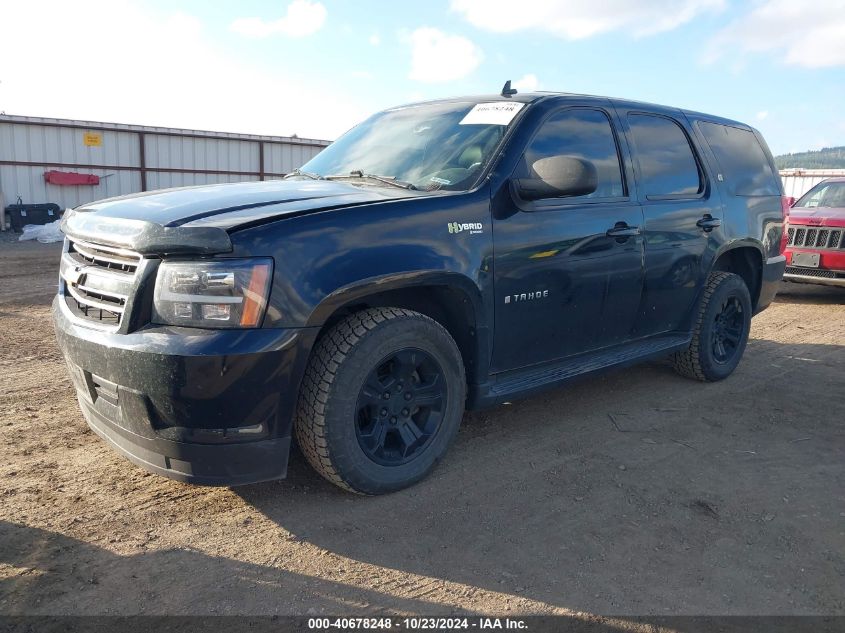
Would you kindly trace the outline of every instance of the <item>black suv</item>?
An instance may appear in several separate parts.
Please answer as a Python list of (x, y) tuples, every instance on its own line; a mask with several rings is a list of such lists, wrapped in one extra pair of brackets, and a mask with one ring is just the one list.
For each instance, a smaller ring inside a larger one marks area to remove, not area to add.
[(427, 102), (386, 110), (358, 125), (297, 171), (278, 181), (218, 185), (151, 192), (83, 205), (67, 215), (59, 290), (53, 306), (56, 331), (89, 426), (129, 459), (158, 474), (202, 484), (232, 485), (284, 477), (293, 436), (310, 462), (327, 479), (348, 490), (372, 495), (401, 489), (423, 478), (443, 455), (458, 431), (464, 409), (492, 405), (599, 370), (670, 355), (679, 373), (705, 382), (724, 379), (736, 368), (746, 345), (751, 317), (771, 303), (784, 270), (784, 198), (771, 156), (759, 132), (741, 123), (679, 109), (601, 97), (543, 93), (519, 95), (505, 89), (501, 95)]

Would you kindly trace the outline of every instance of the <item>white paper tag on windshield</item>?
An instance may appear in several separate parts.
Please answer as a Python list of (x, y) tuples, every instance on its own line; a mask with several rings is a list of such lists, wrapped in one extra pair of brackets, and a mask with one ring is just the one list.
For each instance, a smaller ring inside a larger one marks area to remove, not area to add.
[(460, 121), (459, 125), (477, 124), (508, 125), (515, 116), (524, 105), (523, 103), (515, 102), (493, 102), (489, 103), (482, 103), (475, 105), (465, 117)]

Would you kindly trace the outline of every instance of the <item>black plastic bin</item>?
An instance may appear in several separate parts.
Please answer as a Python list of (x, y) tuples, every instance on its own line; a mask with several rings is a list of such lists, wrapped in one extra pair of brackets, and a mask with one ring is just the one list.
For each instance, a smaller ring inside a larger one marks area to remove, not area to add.
[(54, 221), (61, 218), (63, 211), (57, 204), (51, 203), (41, 203), (37, 204), (16, 204), (8, 205), (5, 209), (7, 216), (11, 223), (11, 227), (14, 232), (21, 233), (24, 225), (43, 225)]

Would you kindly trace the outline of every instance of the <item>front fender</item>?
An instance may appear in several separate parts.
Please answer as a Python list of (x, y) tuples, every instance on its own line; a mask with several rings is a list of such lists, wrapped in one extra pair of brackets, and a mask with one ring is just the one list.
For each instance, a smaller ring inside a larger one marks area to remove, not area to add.
[(474, 281), (463, 274), (438, 270), (414, 270), (371, 277), (341, 287), (329, 294), (313, 311), (307, 322), (308, 327), (323, 325), (333, 313), (345, 306), (352, 305), (374, 295), (395, 290), (427, 286), (445, 287), (460, 291), (466, 300), (470, 302), (475, 317), (476, 327), (487, 328), (481, 291)]
[[(493, 305), (485, 305), (492, 295), (492, 234), (488, 191), (484, 190), (465, 194), (397, 201), (335, 210), (287, 219), (233, 233), (234, 256), (272, 256), (275, 262), (273, 283), (264, 327), (282, 328), (322, 326), (335, 310), (362, 297), (400, 288), (411, 288), (426, 285), (443, 286), (460, 290), (472, 304), (476, 318), (484, 320)], [(453, 231), (455, 223), (473, 226), (471, 230)]]

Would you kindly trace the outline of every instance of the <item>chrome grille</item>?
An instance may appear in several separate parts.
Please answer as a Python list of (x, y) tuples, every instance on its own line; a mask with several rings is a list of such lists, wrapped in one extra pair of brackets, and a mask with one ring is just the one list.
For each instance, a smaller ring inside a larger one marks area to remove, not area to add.
[(61, 276), (65, 283), (65, 300), (72, 313), (84, 320), (94, 321), (103, 326), (117, 328), (120, 324), (133, 288), (135, 279), (141, 260), (140, 254), (124, 249), (78, 241), (69, 240), (68, 248), (62, 257), (61, 268)]
[(845, 230), (838, 228), (822, 227), (790, 226), (788, 232), (788, 246), (824, 249), (845, 249), (845, 240), (843, 237)]
[(124, 249), (71, 241), (70, 243), (69, 252), (77, 261), (110, 270), (134, 275), (136, 271), (141, 258), (139, 254)]

